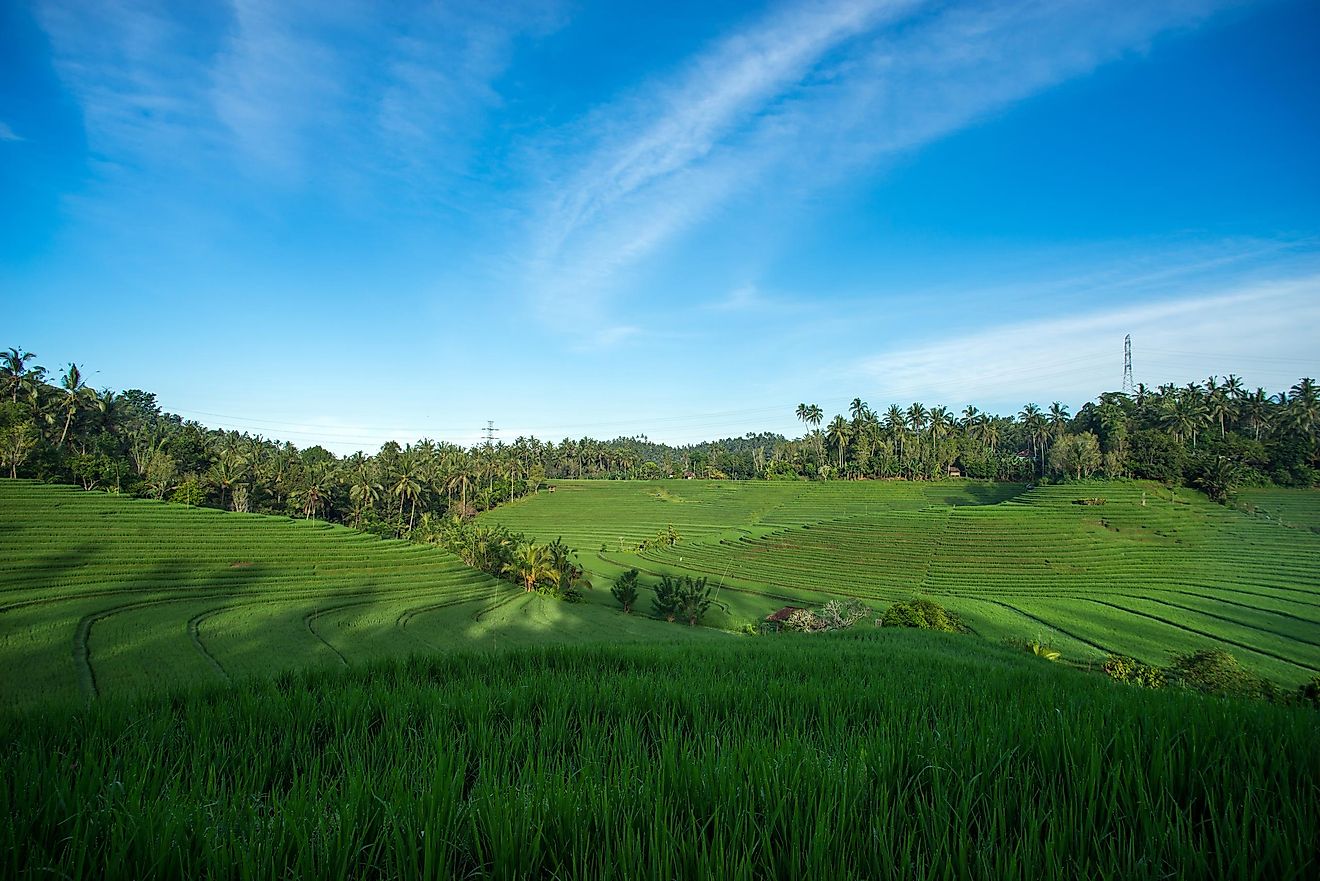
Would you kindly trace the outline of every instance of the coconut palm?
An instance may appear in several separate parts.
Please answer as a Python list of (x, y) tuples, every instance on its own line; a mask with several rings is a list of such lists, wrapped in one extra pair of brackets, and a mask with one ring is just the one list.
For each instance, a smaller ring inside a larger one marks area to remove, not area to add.
[(931, 439), (931, 450), (933, 459), (938, 460), (938, 443), (940, 438), (947, 434), (953, 423), (952, 413), (945, 406), (938, 406), (931, 409), (928, 416), (928, 422)]
[(1314, 442), (1317, 423), (1320, 424), (1320, 390), (1312, 378), (1304, 378), (1290, 388), (1291, 393), (1286, 402), (1286, 417), (1291, 426)]
[(1262, 429), (1268, 429), (1272, 421), (1274, 408), (1271, 396), (1266, 393), (1264, 389), (1258, 387), (1254, 393), (1247, 394), (1242, 405), (1242, 413), (1252, 425), (1255, 440), (1259, 441)]
[(1067, 427), (1070, 416), (1068, 407), (1060, 402), (1056, 401), (1051, 404), (1048, 413), (1048, 419), (1051, 432), (1055, 437), (1060, 436), (1066, 432)]
[(1044, 441), (1047, 434), (1048, 423), (1039, 406), (1033, 403), (1027, 403), (1021, 410), (1018, 417), (1025, 434), (1031, 441), (1033, 460), (1038, 454), (1041, 474), (1044, 474)]
[(63, 448), (71, 425), (81, 406), (86, 395), (87, 388), (76, 364), (70, 363), (69, 368), (61, 379), (61, 383), (64, 393), (60, 400), (60, 406), (66, 416), (58, 445)]
[(847, 444), (852, 435), (851, 428), (842, 415), (836, 415), (828, 427), (828, 434), (838, 449), (840, 473), (844, 467), (844, 455)]
[(391, 494), (399, 498), (399, 517), (402, 522), (405, 503), (410, 502), (411, 504), (408, 528), (412, 529), (415, 518), (417, 502), (422, 493), (422, 489), (416, 457), (410, 451), (400, 458), (397, 471), (392, 479)]
[(10, 389), (11, 401), (17, 404), (20, 390), (24, 385), (24, 379), (28, 371), (26, 365), (30, 361), (36, 358), (35, 354), (16, 348), (11, 348), (0, 354), (0, 375), (4, 376), (6, 386)]
[(359, 455), (350, 470), (351, 483), (349, 490), (350, 499), (353, 504), (354, 523), (355, 527), (360, 527), (363, 515), (367, 511), (374, 510), (376, 504), (381, 500), (384, 490), (377, 478), (373, 464)]
[(553, 566), (549, 550), (545, 547), (527, 543), (517, 547), (510, 562), (502, 566), (501, 571), (523, 584), (525, 592), (533, 592), (539, 583), (556, 579), (558, 574)]

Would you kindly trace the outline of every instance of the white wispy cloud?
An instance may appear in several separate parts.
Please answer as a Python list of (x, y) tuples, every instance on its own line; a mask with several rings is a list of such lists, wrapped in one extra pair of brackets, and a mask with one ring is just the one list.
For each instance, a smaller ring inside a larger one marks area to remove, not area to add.
[(608, 322), (608, 301), (626, 289), (629, 271), (736, 199), (769, 187), (789, 202), (850, 176), (869, 173), (886, 160), (920, 146), (1053, 85), (1148, 44), (1158, 33), (1194, 24), (1222, 4), (1212, 0), (1146, 4), (1113, 4), (1097, 0), (1045, 3), (1022, 0), (998, 3), (928, 4), (913, 2), (823, 2), (785, 7), (697, 55), (672, 76), (631, 93), (584, 119), (574, 155), (563, 167), (546, 172), (551, 183), (533, 206), (528, 283), (545, 315), (573, 322)]
[(1133, 339), (1135, 380), (1153, 385), (1169, 382), (1181, 383), (1231, 371), (1244, 375), (1249, 383), (1273, 389), (1285, 387), (1320, 361), (1315, 342), (1320, 331), (1320, 273), (1280, 280), (1248, 282), (1204, 295), (1163, 299), (1062, 317), (1046, 314), (1032, 320), (1006, 323), (980, 330), (893, 349), (858, 361), (849, 373), (867, 384), (869, 394), (887, 400), (919, 399), (954, 404), (1058, 399), (1077, 404), (1121, 385), (1123, 338), (1130, 333)]
[(275, 3), (235, 0), (216, 9), (120, 0), (94, 4), (45, 0), (37, 15), (51, 42), (56, 70), (81, 107), (90, 145), (106, 172), (147, 170), (156, 176), (174, 169), (196, 181), (209, 176), (231, 183), (233, 173), (292, 188), (331, 181), (390, 180), (440, 187), (447, 176), (460, 176), (480, 115), (500, 102), (492, 84), (511, 61), (512, 45), (519, 34), (544, 32), (555, 24), (552, 1), (502, 5), (499, 14), (457, 5), (422, 3), (385, 7), (359, 0)]
[(214, 135), (216, 127), (204, 100), (207, 87), (206, 64), (197, 64), (194, 52), (203, 52), (204, 37), (154, 4), (117, 0), (91, 4), (51, 0), (37, 7), (38, 18), (50, 39), (55, 69), (81, 107), (89, 144), (99, 165), (106, 170), (138, 169), (197, 155), (198, 149)]
[(26, 140), (20, 136), (6, 123), (0, 121), (0, 141), (7, 142), (16, 142)]

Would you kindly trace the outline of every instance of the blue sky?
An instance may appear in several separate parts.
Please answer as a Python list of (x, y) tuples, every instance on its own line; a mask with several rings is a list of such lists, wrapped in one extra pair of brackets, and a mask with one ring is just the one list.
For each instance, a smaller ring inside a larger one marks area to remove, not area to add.
[(76, 358), (98, 386), (156, 390), (164, 407), (205, 422), (345, 451), (424, 436), (471, 443), (489, 418), (509, 437), (642, 434), (676, 443), (764, 429), (796, 432), (792, 408), (802, 400), (839, 412), (851, 398), (1014, 412), (1026, 401), (1080, 403), (1120, 384), (1123, 334), (1133, 334), (1136, 379), (1154, 385), (1234, 372), (1274, 392), (1320, 367), (1320, 9), (1315, 2), (1011, 2), (609, 3), (21, 3), (0, 5), (0, 346), (23, 346), (51, 369)]

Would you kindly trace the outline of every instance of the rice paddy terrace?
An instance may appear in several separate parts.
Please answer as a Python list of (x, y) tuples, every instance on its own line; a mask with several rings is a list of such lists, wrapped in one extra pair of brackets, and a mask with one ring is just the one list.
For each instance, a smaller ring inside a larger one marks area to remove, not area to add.
[(670, 628), (649, 620), (622, 616), (599, 606), (570, 606), (536, 597), (472, 569), (444, 551), (401, 541), (385, 541), (342, 527), (278, 517), (235, 514), (6, 479), (0, 489), (0, 705), (17, 705), (233, 679), (288, 669), (322, 666), (340, 667), (369, 659), (465, 646), (509, 646), (555, 638), (711, 638), (717, 634)]
[[(1099, 659), (1114, 650), (1153, 664), (1167, 663), (1170, 654), (1208, 647), (1226, 648), (1257, 673), (1290, 685), (1320, 673), (1320, 535), (1214, 504), (1199, 494), (1141, 483), (1085, 483), (1033, 488), (961, 481), (944, 483), (860, 482), (812, 483), (670, 481), (657, 483), (570, 482), (484, 516), (541, 538), (560, 536), (583, 551), (584, 562), (602, 584), (623, 568), (705, 574), (718, 584), (727, 625), (753, 620), (783, 603), (819, 603), (833, 597), (860, 597), (878, 608), (896, 599), (925, 594), (956, 610), (975, 631), (990, 638), (1042, 636), (1072, 660)], [(1317, 492), (1275, 490), (1300, 522), (1320, 511)], [(671, 523), (682, 538), (677, 544), (637, 548)]]

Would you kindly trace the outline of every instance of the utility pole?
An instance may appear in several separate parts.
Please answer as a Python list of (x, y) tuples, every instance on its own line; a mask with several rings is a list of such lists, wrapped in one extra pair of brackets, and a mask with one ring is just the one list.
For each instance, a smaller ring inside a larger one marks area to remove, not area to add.
[[(483, 436), (485, 443), (485, 447), (488, 452), (492, 451), (495, 439), (495, 434), (499, 429), (494, 426), (493, 421), (488, 420)], [(493, 480), (495, 471), (493, 457), (491, 457), (488, 466), (490, 469), (488, 473), (488, 504), (493, 504)]]
[(1124, 350), (1124, 369), (1122, 387), (1122, 392), (1127, 395), (1131, 395), (1134, 391), (1132, 364), (1131, 343), (1131, 335), (1125, 335)]

